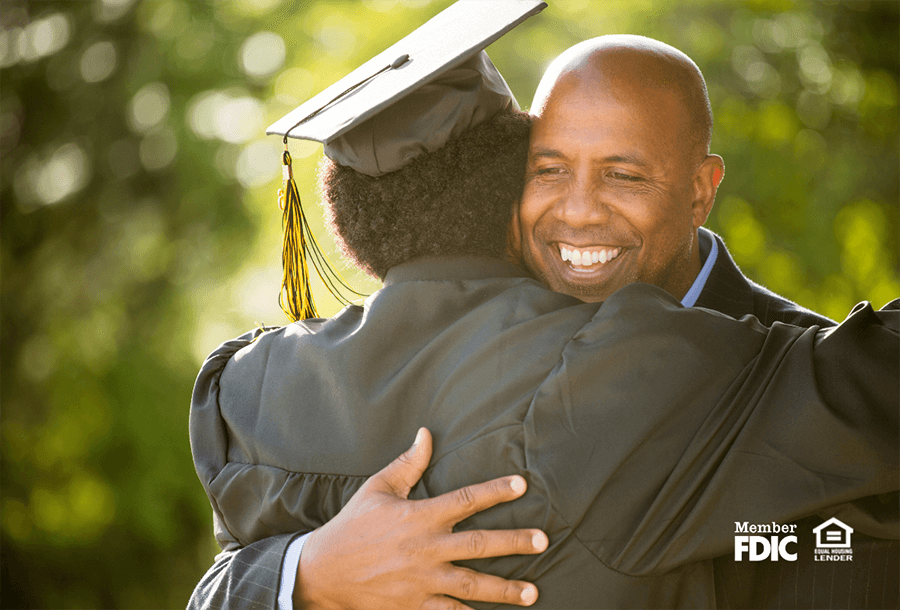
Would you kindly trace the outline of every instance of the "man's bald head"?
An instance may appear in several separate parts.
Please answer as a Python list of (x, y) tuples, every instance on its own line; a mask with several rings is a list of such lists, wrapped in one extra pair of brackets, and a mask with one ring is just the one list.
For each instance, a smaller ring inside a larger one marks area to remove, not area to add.
[(654, 39), (635, 35), (608, 35), (587, 40), (572, 47), (556, 58), (547, 69), (536, 91), (530, 112), (539, 117), (557, 85), (575, 80), (586, 90), (602, 88), (608, 92), (625, 91), (643, 92), (662, 91), (676, 92), (683, 105), (686, 133), (691, 157), (699, 162), (709, 152), (712, 124), (712, 114), (705, 81), (698, 67), (687, 55), (677, 49)]

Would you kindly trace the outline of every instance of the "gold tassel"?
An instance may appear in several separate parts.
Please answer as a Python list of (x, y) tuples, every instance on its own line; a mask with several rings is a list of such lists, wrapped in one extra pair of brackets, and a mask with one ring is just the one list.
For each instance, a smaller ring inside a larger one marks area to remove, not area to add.
[(310, 228), (304, 213), (295, 181), (292, 172), (291, 157), (287, 147), (287, 139), (285, 135), (283, 158), (283, 184), (279, 194), (279, 205), (283, 212), (283, 227), (284, 235), (282, 259), (283, 269), (283, 277), (279, 303), (282, 309), (291, 321), (295, 321), (318, 317), (310, 288), (307, 256), (311, 258), (318, 275), (329, 291), (344, 306), (352, 301), (342, 294), (342, 290), (360, 297), (368, 296), (353, 289), (329, 263)]
[(279, 304), (287, 316), (293, 321), (317, 317), (309, 282), (309, 275), (306, 254), (307, 247), (304, 228), (305, 221), (296, 184), (292, 174), (291, 157), (286, 144), (283, 154), (283, 185), (279, 193), (279, 205), (283, 212), (282, 222), (284, 234), (282, 259), (283, 271), (282, 289), (279, 298)]

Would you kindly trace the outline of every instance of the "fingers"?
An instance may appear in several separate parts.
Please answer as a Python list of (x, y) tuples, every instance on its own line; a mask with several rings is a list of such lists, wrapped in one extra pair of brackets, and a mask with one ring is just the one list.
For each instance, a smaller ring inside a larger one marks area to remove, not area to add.
[[(456, 567), (447, 571), (442, 587), (444, 594), (461, 600), (465, 600), (525, 606), (530, 606), (537, 600), (538, 591), (536, 586), (527, 582), (507, 580), (493, 575), (483, 574), (467, 568)], [(454, 609), (456, 606), (447, 606)]]
[(449, 561), (458, 561), (470, 559), (497, 557), (511, 555), (537, 554), (546, 550), (548, 546), (548, 538), (541, 530), (533, 529), (520, 529), (518, 530), (478, 530), (454, 533), (447, 536), (441, 541), (440, 548), (442, 556), (447, 557)]
[(429, 598), (421, 605), (419, 610), (473, 610), (471, 607), (466, 605), (459, 601), (446, 596), (433, 596)]
[(392, 493), (406, 499), (412, 487), (418, 482), (428, 465), (432, 454), (432, 438), (430, 432), (425, 428), (420, 428), (412, 447), (397, 458), (383, 469), (371, 477), (367, 484), (372, 490)]
[(433, 512), (435, 518), (451, 526), (472, 515), (500, 503), (510, 501), (519, 497), (526, 491), (527, 485), (523, 477), (516, 475), (491, 480), (486, 482), (461, 488), (429, 500), (423, 501), (423, 509)]

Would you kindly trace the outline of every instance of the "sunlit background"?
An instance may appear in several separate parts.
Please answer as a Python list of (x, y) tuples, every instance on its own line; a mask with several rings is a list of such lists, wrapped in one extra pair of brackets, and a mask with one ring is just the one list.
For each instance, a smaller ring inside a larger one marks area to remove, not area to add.
[[(277, 302), (280, 273), (280, 139), (264, 137), (263, 128), (447, 6), (448, 2), (376, 0), (354, 2), (134, 0), (3, 2), (0, 6), (0, 153), (2, 157), (2, 478), (2, 602), (4, 607), (117, 608), (182, 607), (216, 552), (206, 499), (193, 471), (186, 431), (191, 384), (204, 357), (218, 344), (261, 323), (285, 323)], [(750, 277), (812, 309), (840, 319), (861, 299), (881, 305), (898, 295), (898, 1), (821, 1), (550, 0), (551, 7), (490, 47), (489, 52), (526, 108), (544, 67), (560, 52), (579, 40), (605, 33), (640, 33), (666, 41), (692, 55), (707, 77), (715, 118), (713, 149), (726, 160), (727, 172), (708, 226), (723, 234), (738, 264)], [(321, 146), (291, 142), (300, 194), (324, 237), (313, 178)], [(370, 292), (379, 286), (341, 263), (352, 282)], [(331, 315), (339, 306), (319, 288), (319, 311)], [(339, 261), (331, 241), (322, 244)]]

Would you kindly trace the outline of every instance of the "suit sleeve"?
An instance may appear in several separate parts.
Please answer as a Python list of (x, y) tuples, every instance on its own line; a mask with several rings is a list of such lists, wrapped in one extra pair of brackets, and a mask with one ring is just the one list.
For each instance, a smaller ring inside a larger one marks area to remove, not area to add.
[(242, 547), (220, 553), (194, 590), (187, 606), (188, 610), (276, 610), (281, 578), (282, 559), (288, 546), (297, 535), (280, 535), (267, 538)]
[(606, 302), (590, 325), (567, 347), (559, 367), (543, 387), (527, 422), (527, 457), (539, 485), (581, 542), (606, 565), (633, 576), (661, 573), (684, 564), (733, 552), (735, 522), (781, 524), (862, 498), (895, 492), (898, 487), (898, 323), (896, 311), (873, 312), (869, 306), (858, 309), (838, 328), (827, 332), (778, 324), (767, 330), (751, 317), (740, 321), (701, 310), (684, 309), (657, 289), (637, 284), (624, 288)]

